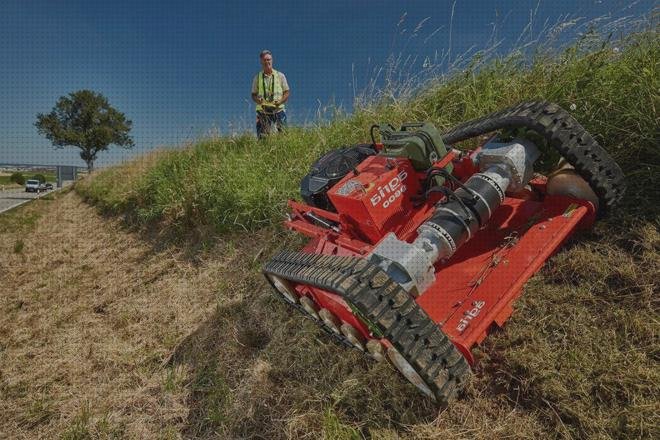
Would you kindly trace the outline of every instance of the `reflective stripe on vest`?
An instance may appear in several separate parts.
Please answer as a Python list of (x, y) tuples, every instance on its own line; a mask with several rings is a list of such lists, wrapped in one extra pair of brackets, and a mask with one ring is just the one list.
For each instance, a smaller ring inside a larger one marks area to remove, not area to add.
[[(263, 71), (259, 72), (257, 80), (258, 90), (258, 96), (264, 97), (267, 102), (272, 102), (281, 100), (283, 94), (281, 82), (279, 76), (279, 72), (273, 69), (272, 74), (272, 81), (270, 89), (268, 92), (270, 92), (269, 96), (266, 95), (266, 91), (265, 80)], [(256, 111), (262, 111), (263, 109), (261, 105), (257, 104), (256, 107)], [(284, 110), (284, 105), (280, 105), (277, 111)]]

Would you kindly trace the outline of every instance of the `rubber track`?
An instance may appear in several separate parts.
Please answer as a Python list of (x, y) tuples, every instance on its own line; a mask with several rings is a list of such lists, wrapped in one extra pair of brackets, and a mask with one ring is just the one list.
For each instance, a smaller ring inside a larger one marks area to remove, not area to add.
[(304, 316), (316, 324), (336, 343), (347, 348), (356, 350), (360, 352), (368, 358), (373, 360), (373, 358), (369, 353), (359, 349), (356, 347), (347, 339), (342, 334), (338, 334), (331, 330), (323, 321), (312, 316), (299, 304), (293, 303), (280, 294), (273, 285), (273, 291), (276, 297), (287, 306), (292, 307), (299, 311)]
[(263, 269), (265, 274), (272, 274), (294, 282), (310, 285), (340, 295), (370, 321), (410, 363), (431, 390), (436, 400), (441, 404), (446, 404), (450, 398), (454, 396), (470, 371), (467, 361), (437, 325), (402, 287), (395, 282), (378, 266), (362, 258), (321, 255), (290, 251), (285, 251), (275, 256)]
[(556, 104), (543, 101), (524, 102), (513, 107), (461, 124), (442, 136), (444, 143), (452, 144), (505, 128), (525, 128), (533, 130), (545, 138), (549, 144), (561, 154), (590, 185), (600, 200), (600, 210), (604, 213), (608, 211), (622, 199), (626, 188), (623, 172), (619, 166), (585, 129), (566, 111)]

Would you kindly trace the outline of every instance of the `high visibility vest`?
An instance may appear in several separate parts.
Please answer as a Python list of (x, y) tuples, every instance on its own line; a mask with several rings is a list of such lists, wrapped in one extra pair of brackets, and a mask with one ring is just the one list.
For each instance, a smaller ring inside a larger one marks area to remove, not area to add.
[[(268, 102), (272, 102), (281, 100), (283, 93), (281, 82), (279, 77), (280, 73), (273, 68), (272, 75), (272, 82), (268, 88), (266, 88), (265, 80), (263, 71), (259, 72), (257, 80), (258, 90), (258, 95), (263, 97)], [(256, 107), (256, 111), (262, 111), (263, 109), (261, 105), (257, 104)], [(280, 105), (277, 111), (284, 110), (284, 105)]]

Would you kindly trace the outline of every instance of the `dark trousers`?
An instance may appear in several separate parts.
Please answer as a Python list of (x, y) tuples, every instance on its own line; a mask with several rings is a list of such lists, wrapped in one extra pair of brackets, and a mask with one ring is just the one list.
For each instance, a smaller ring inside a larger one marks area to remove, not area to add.
[(260, 139), (269, 134), (278, 131), (282, 131), (286, 125), (286, 114), (284, 110), (276, 113), (266, 113), (257, 111), (257, 120), (256, 125), (257, 137)]

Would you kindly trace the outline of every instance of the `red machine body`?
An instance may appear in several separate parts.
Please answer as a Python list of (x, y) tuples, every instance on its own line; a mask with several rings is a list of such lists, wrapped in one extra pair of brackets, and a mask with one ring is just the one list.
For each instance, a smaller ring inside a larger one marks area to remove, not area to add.
[[(512, 313), (514, 302), (519, 296), (525, 283), (577, 228), (590, 226), (595, 219), (595, 207), (589, 202), (564, 196), (545, 195), (545, 177), (531, 180), (529, 188), (518, 194), (509, 194), (493, 214), (488, 224), (450, 258), (435, 265), (436, 281), (415, 300), (461, 351), (471, 365), (475, 361), (469, 349), (482, 341), (494, 326), (501, 326)], [(312, 238), (303, 250), (310, 253), (344, 256), (367, 256), (376, 244), (389, 232), (394, 232), (399, 239), (411, 242), (417, 237), (417, 228), (432, 214), (435, 204), (445, 196), (436, 192), (424, 201), (416, 200), (425, 173), (416, 173), (408, 159), (394, 159), (376, 155), (368, 158), (328, 191), (329, 198), (337, 210), (337, 214), (294, 201), (289, 201), (292, 214), (287, 226)], [(367, 339), (375, 337), (339, 295), (301, 284), (295, 287), (301, 295), (311, 296), (315, 302), (355, 328)], [(473, 152), (459, 154), (457, 150), (452, 150), (434, 165), (438, 169), (452, 162), (453, 175), (463, 182), (476, 172), (472, 159)], [(317, 225), (309, 214), (336, 223), (335, 230)]]
[(408, 159), (393, 159), (380, 156), (371, 156), (361, 163), (355, 172), (349, 174), (328, 192), (328, 196), (340, 214), (341, 222), (344, 227), (349, 229), (354, 236), (372, 244), (376, 244), (388, 231), (398, 233), (404, 225), (408, 222), (410, 213), (414, 211), (413, 201), (410, 195), (417, 194), (420, 185), (415, 172)]
[[(282, 250), (262, 268), (277, 297), (312, 320), (339, 343), (360, 350), (376, 361), (388, 360), (412, 385), (444, 405), (461, 389), (475, 360), (470, 349), (511, 316), (515, 302), (527, 282), (577, 229), (590, 227), (597, 217), (610, 211), (624, 196), (626, 186), (623, 171), (609, 155), (570, 114), (553, 102), (526, 102), (462, 123), (442, 135), (430, 122), (404, 124), (398, 129), (387, 122), (371, 126), (371, 143), (333, 149), (318, 159), (301, 182), (301, 196), (306, 203), (290, 201), (291, 215), (285, 226), (311, 237), (302, 251)], [(484, 139), (489, 134), (491, 138), (471, 153), (452, 148), (465, 140)], [(546, 170), (555, 152), (562, 158), (551, 171)], [(382, 144), (376, 143), (375, 128), (380, 134)], [(548, 177), (536, 173), (536, 164)]]

